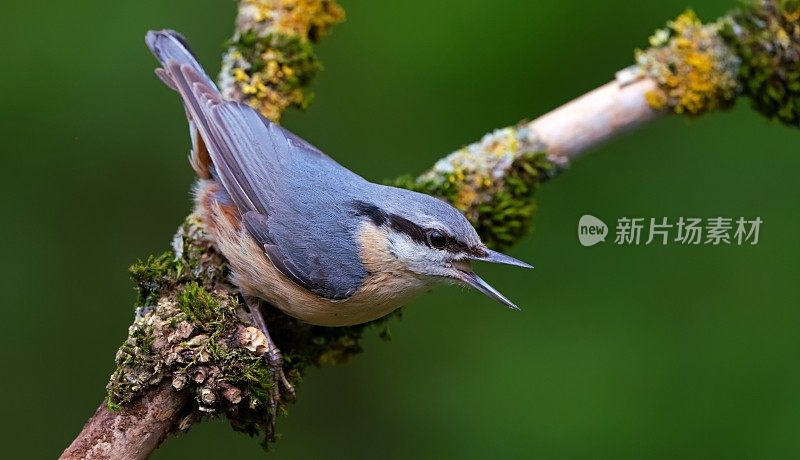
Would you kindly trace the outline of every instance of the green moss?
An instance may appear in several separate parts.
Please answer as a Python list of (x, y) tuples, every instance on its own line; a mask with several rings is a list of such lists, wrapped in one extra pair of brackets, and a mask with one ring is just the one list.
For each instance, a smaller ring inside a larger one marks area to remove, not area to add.
[(153, 280), (159, 280), (174, 276), (177, 269), (177, 264), (175, 260), (175, 256), (172, 251), (168, 251), (158, 256), (149, 256), (146, 261), (138, 261), (129, 267), (129, 273), (135, 283), (140, 283)]
[(117, 412), (122, 410), (123, 406), (115, 401), (116, 398), (112, 389), (107, 389), (106, 404), (107, 409), (111, 412)]
[(529, 233), (536, 208), (536, 203), (534, 195), (542, 181), (547, 179), (555, 172), (555, 168), (544, 153), (529, 153), (522, 155), (515, 160), (506, 175), (503, 186), (494, 193), (489, 201), (480, 205), (473, 223), (486, 244), (494, 248), (502, 250), (511, 246)]
[(173, 285), (178, 277), (180, 272), (180, 262), (176, 261), (174, 253), (170, 250), (158, 256), (150, 256), (144, 261), (139, 260), (129, 267), (129, 273), (136, 286), (138, 295), (137, 300), (137, 306), (152, 306), (157, 298), (159, 293), (166, 287)]
[(755, 109), (767, 117), (776, 119), (790, 126), (800, 126), (800, 25), (800, 3), (796, 0), (757, 0), (746, 3), (742, 8), (731, 15), (722, 31), (722, 35), (741, 59), (739, 77), (746, 95), (750, 98)]
[(182, 287), (178, 295), (177, 304), (178, 308), (182, 311), (193, 324), (205, 327), (213, 326), (216, 323), (224, 320), (224, 316), (217, 299), (208, 292), (195, 281), (191, 281)]
[(154, 338), (152, 325), (147, 324), (134, 330), (130, 336), (133, 340), (133, 346), (141, 353), (147, 355), (152, 355)]

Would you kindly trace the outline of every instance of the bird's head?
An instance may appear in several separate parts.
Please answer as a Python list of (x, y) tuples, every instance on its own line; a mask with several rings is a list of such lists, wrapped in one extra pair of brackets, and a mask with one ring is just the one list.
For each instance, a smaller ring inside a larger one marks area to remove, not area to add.
[(430, 282), (454, 282), (467, 285), (514, 310), (519, 308), (476, 274), (471, 267), (474, 261), (504, 264), (533, 269), (531, 265), (486, 247), (473, 227), (461, 212), (445, 202), (427, 195), (393, 188), (390, 192), (381, 196), (373, 202), (359, 201), (354, 202), (355, 212), (371, 230), (379, 232), (385, 258), (403, 269)]

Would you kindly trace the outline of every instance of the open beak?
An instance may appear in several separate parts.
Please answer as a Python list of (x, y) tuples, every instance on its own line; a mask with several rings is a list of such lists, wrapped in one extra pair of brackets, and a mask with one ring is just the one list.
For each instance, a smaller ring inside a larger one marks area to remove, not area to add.
[(492, 250), (486, 249), (486, 255), (482, 257), (470, 257), (470, 259), (453, 262), (453, 266), (457, 271), (456, 277), (461, 281), (481, 292), (487, 296), (503, 304), (512, 309), (519, 310), (517, 306), (476, 274), (472, 271), (471, 260), (486, 262), (506, 264), (526, 268), (533, 268), (533, 266), (504, 254)]

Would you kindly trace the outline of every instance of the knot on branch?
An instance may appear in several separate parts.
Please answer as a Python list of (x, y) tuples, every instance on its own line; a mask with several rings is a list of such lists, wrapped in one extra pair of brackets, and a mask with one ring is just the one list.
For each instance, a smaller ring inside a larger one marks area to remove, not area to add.
[(740, 60), (731, 50), (719, 34), (721, 23), (703, 24), (692, 10), (688, 10), (672, 21), (668, 22), (666, 28), (657, 30), (650, 38), (651, 49), (636, 51), (636, 60), (643, 74), (654, 79), (660, 86), (646, 94), (648, 104), (656, 110), (668, 108), (677, 114), (696, 116), (712, 111), (731, 107), (740, 90), (737, 76)]
[(257, 109), (266, 117), (277, 122), (285, 109), (289, 107), (307, 108), (313, 98), (313, 94), (305, 88), (322, 67), (312, 48), (312, 43), (327, 33), (331, 27), (344, 19), (344, 11), (334, 0), (240, 0), (235, 32), (223, 57), (219, 79), (221, 91), (226, 98), (243, 101)]
[(503, 249), (516, 242), (529, 231), (536, 206), (533, 196), (540, 183), (551, 177), (564, 165), (557, 163), (544, 152), (545, 146), (531, 131), (523, 127), (507, 127), (485, 135), (480, 141), (466, 146), (438, 161), (431, 170), (416, 178), (405, 176), (394, 180), (390, 184), (443, 198), (465, 214), (481, 236), (482, 240), (491, 247)]
[(800, 126), (800, 0), (758, 0), (733, 13), (726, 22), (722, 34), (741, 59), (740, 78), (744, 93), (749, 96), (756, 110), (769, 118), (776, 118), (787, 125)]
[[(227, 263), (205, 239), (201, 222), (191, 215), (174, 237), (173, 250), (133, 265), (129, 271), (137, 286), (136, 318), (116, 356), (116, 368), (107, 386), (109, 410), (118, 410), (137, 400), (146, 390), (168, 381), (175, 391), (190, 395), (194, 402), (190, 412), (175, 429), (187, 429), (192, 422), (205, 415), (226, 415), (234, 428), (252, 435), (265, 432), (267, 441), (274, 440), (274, 425), (277, 414), (270, 409), (271, 391), (276, 383), (264, 358), (268, 346), (266, 338), (253, 324), (236, 287), (229, 284)], [(310, 365), (341, 363), (361, 351), (360, 341), (365, 325), (345, 328), (327, 328), (310, 326), (271, 308), (264, 314), (274, 339), (283, 352), (285, 361), (284, 371), (292, 384), (297, 384), (304, 370)], [(280, 398), (276, 412), (286, 412), (285, 398)]]

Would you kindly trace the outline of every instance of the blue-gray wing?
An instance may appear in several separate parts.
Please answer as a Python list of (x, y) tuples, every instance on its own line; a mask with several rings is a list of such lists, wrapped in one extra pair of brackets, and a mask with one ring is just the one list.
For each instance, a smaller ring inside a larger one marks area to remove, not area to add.
[(207, 77), (199, 75), (193, 66), (169, 61), (163, 63), (167, 74), (178, 91), (208, 150), (214, 168), (212, 174), (224, 187), (242, 214), (245, 226), (277, 269), (297, 284), (325, 298), (342, 299), (349, 297), (360, 287), (367, 274), (360, 259), (356, 230), (348, 219), (352, 218), (350, 203), (359, 190), (368, 184), (365, 180), (346, 169), (303, 140), (265, 118), (246, 104), (223, 100), (216, 88), (207, 85)]
[(341, 270), (347, 265), (341, 257), (347, 257), (346, 253), (333, 257), (327, 252), (337, 245), (315, 245), (296, 252), (290, 252), (275, 242), (283, 238), (274, 231), (270, 231), (271, 226), (268, 217), (251, 210), (243, 215), (243, 222), (250, 233), (262, 246), (265, 253), (276, 268), (295, 283), (325, 298), (336, 300), (346, 299), (356, 292), (363, 279), (360, 269), (350, 273)]

